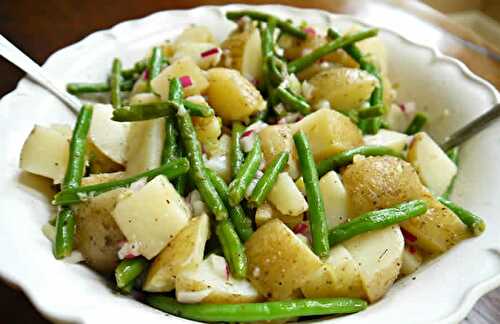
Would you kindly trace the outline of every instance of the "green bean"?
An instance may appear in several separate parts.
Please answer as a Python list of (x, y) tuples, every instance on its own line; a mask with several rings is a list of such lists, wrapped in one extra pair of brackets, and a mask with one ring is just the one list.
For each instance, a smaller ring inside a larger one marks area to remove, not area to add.
[[(79, 113), (73, 132), (69, 150), (69, 158), (65, 176), (62, 185), (63, 190), (74, 190), (80, 186), (82, 177), (85, 169), (85, 158), (87, 143), (87, 137), (90, 125), (92, 119), (93, 109), (92, 105), (83, 105)], [(74, 215), (71, 209), (67, 206), (63, 206), (58, 213), (56, 221), (56, 235), (53, 250), (55, 257), (59, 259), (69, 256), (72, 252), (74, 243), (75, 221)]]
[(231, 272), (235, 278), (242, 279), (246, 278), (247, 266), (247, 259), (244, 247), (233, 225), (229, 219), (224, 220), (220, 221), (219, 220), (216, 226), (216, 234), (222, 247), (223, 253), (229, 265)]
[(382, 105), (375, 105), (377, 106), (372, 106), (365, 108), (360, 109), (358, 112), (358, 118), (364, 119), (366, 118), (370, 118), (382, 116), (384, 113), (384, 109)]
[(148, 77), (149, 85), (150, 87), (150, 82), (160, 74), (161, 70), (161, 66), (163, 59), (163, 53), (161, 48), (159, 47), (154, 47), (152, 51), (152, 53), (148, 63)]
[(252, 222), (250, 218), (246, 214), (243, 208), (239, 205), (232, 207), (230, 206), (228, 193), (229, 189), (224, 180), (220, 177), (212, 170), (207, 168), (206, 171), (209, 178), (221, 198), (228, 209), (230, 218), (233, 225), (241, 240), (244, 242), (250, 238), (253, 233)]
[(148, 63), (146, 59), (136, 62), (132, 68), (123, 70), (121, 74), (124, 79), (132, 79), (141, 74), (148, 68)]
[(299, 111), (302, 115), (306, 115), (311, 111), (311, 107), (303, 97), (294, 94), (290, 91), (281, 87), (277, 87), (276, 92), (278, 97), (286, 106), (290, 108), (294, 111)]
[[(219, 195), (210, 181), (206, 172), (202, 155), (201, 146), (197, 138), (197, 135), (192, 122), (191, 117), (188, 112), (184, 109), (183, 105), (179, 105), (179, 109), (177, 113), (177, 123), (185, 151), (190, 163), (190, 176), (198, 190), (203, 200), (217, 220), (223, 220), (227, 218), (228, 212)], [(170, 80), (170, 91), (182, 93), (182, 86), (178, 78)]]
[(231, 206), (235, 206), (239, 204), (244, 197), (246, 191), (251, 182), (255, 176), (259, 168), (262, 159), (262, 155), (260, 141), (258, 137), (257, 137), (254, 144), (252, 149), (246, 158), (237, 175), (235, 179), (230, 183), (229, 188), (229, 201)]
[(479, 236), (484, 232), (486, 225), (484, 221), (478, 216), (469, 211), (450, 201), (442, 197), (437, 197), (438, 201), (447, 207), (470, 229), (474, 236)]
[(253, 191), (249, 200), (252, 203), (257, 206), (261, 205), (264, 201), (274, 185), (276, 181), (278, 176), (285, 168), (289, 158), (289, 152), (281, 152), (271, 163), (266, 169), (263, 176), (257, 183)]
[(264, 13), (255, 11), (247, 10), (237, 11), (227, 12), (226, 15), (227, 18), (234, 21), (246, 16), (254, 20), (260, 21), (267, 22), (271, 19), (275, 19), (277, 25), (281, 30), (283, 32), (291, 35), (296, 37), (300, 39), (306, 39), (307, 35), (305, 32), (295, 27), (290, 23), (282, 20), (274, 16)]
[[(147, 104), (132, 105), (114, 110), (112, 119), (119, 122), (130, 121), (140, 121), (154, 119), (167, 116), (177, 108), (178, 104), (170, 100), (166, 101)], [(192, 116), (206, 117), (213, 116), (214, 113), (212, 108), (207, 106), (194, 103), (187, 100), (182, 100), (182, 104), (189, 112)]]
[[(458, 146), (451, 149), (446, 152), (451, 161), (453, 161), (458, 168), (459, 164), (459, 148)], [(440, 196), (445, 199), (449, 199), (449, 197), (453, 191), (457, 175), (455, 175), (452, 179), (446, 191)]]
[(303, 70), (313, 64), (318, 60), (323, 57), (333, 52), (338, 49), (342, 48), (346, 46), (370, 37), (377, 35), (378, 31), (377, 29), (368, 29), (368, 30), (353, 34), (344, 36), (330, 42), (316, 49), (312, 52), (293, 61), (288, 64), (288, 73), (297, 73)]
[(73, 213), (70, 207), (66, 206), (62, 206), (57, 215), (56, 222), (56, 235), (53, 250), (54, 255), (57, 259), (61, 259), (68, 256), (72, 254), (74, 242), (74, 235), (76, 227), (75, 218)]
[[(72, 94), (77, 95), (88, 93), (109, 92), (110, 90), (110, 85), (106, 81), (101, 83), (68, 83), (66, 88), (68, 92)], [(133, 80), (125, 80), (120, 83), (120, 91), (129, 91), (133, 88), (134, 82)]]
[(381, 156), (385, 155), (394, 156), (403, 159), (403, 155), (400, 153), (388, 147), (382, 146), (361, 146), (356, 148), (339, 153), (321, 161), (316, 165), (317, 170), (320, 177), (332, 170), (351, 164), (355, 155), (374, 156)]
[(71, 139), (69, 151), (69, 160), (65, 176), (62, 187), (64, 189), (71, 189), (80, 186), (81, 180), (83, 176), (85, 167), (85, 156), (87, 148), (87, 136), (89, 131), (93, 113), (93, 106), (86, 104), (81, 107)]
[(403, 203), (391, 208), (373, 211), (368, 212), (351, 220), (350, 222), (341, 224), (330, 230), (329, 235), (329, 240), (330, 246), (333, 246), (357, 235), (371, 231), (381, 229), (393, 225), (398, 224), (411, 218), (419, 216), (423, 214), (427, 211), (427, 204), (422, 200), (415, 200)]
[(232, 126), (232, 130), (231, 145), (230, 151), (231, 173), (232, 177), (236, 177), (239, 171), (244, 160), (244, 155), (241, 149), (240, 139), (243, 132), (245, 128), (240, 122), (234, 122)]
[(118, 108), (121, 107), (121, 99), (120, 86), (122, 78), (121, 75), (121, 61), (117, 58), (113, 59), (112, 70), (110, 81), (111, 95), (111, 102), (114, 108)]
[(415, 116), (405, 132), (408, 135), (413, 135), (421, 131), (427, 121), (427, 117), (426, 113), (418, 112)]
[(329, 252), (330, 248), (328, 242), (328, 230), (323, 199), (320, 191), (318, 175), (317, 173), (311, 148), (305, 133), (301, 130), (293, 136), (298, 155), (306, 193), (306, 195), (309, 207), (308, 212), (309, 222), (312, 240), (312, 249), (319, 257), (325, 257)]
[(173, 179), (188, 172), (189, 168), (189, 161), (185, 158), (178, 158), (159, 167), (128, 178), (112, 181), (104, 183), (74, 188), (63, 189), (60, 193), (56, 194), (52, 203), (55, 205), (62, 205), (78, 203), (87, 199), (117, 188), (121, 188), (130, 186), (133, 183), (144, 178), (148, 179), (160, 175), (165, 175), (168, 179)]
[(355, 313), (364, 310), (367, 306), (367, 302), (361, 299), (353, 298), (328, 298), (306, 299), (240, 304), (186, 304), (178, 303), (174, 298), (157, 295), (151, 295), (146, 297), (146, 303), (155, 308), (179, 317), (205, 322), (242, 322), (263, 321), (283, 319), (297, 317)]
[(147, 260), (139, 257), (139, 258), (130, 259), (121, 261), (119, 265), (115, 268), (115, 277), (118, 288), (124, 288), (132, 283), (133, 285), (134, 280), (143, 272), (147, 264)]
[(369, 118), (363, 118), (359, 119), (358, 124), (358, 126), (365, 135), (368, 134), (376, 134), (380, 130), (383, 121), (381, 117), (371, 117)]
[[(190, 184), (190, 178), (188, 173), (186, 173), (179, 176), (175, 179), (175, 186), (176, 190), (181, 196), (185, 197), (188, 193), (189, 188)], [(185, 157), (186, 156), (185, 151), (182, 145), (177, 145), (177, 156), (181, 157)]]
[(162, 159), (161, 157), (162, 165), (178, 157), (177, 153), (179, 150), (177, 142), (178, 136), (178, 132), (176, 128), (175, 121), (175, 117), (174, 112), (172, 112), (165, 117), (165, 139), (163, 148), (162, 153)]

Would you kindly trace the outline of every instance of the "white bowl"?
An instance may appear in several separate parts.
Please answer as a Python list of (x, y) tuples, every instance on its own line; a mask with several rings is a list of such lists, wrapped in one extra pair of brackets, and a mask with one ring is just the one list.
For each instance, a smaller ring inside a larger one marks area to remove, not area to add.
[[(53, 258), (50, 243), (40, 231), (54, 210), (49, 203), (51, 196), (49, 181), (21, 172), (18, 168), (19, 153), (22, 145), (34, 124), (74, 123), (74, 115), (54, 97), (27, 79), (23, 79), (15, 90), (0, 101), (0, 145), (2, 154), (0, 180), (0, 275), (21, 287), (41, 312), (51, 319), (95, 323), (101, 322), (138, 323), (163, 323), (181, 321), (128, 298), (114, 294), (103, 278), (84, 266), (57, 261)], [(498, 190), (500, 183), (498, 170), (500, 151), (500, 120), (463, 146), (460, 171), (453, 199), (486, 219), (488, 229), (481, 237), (465, 241), (438, 259), (426, 265), (415, 274), (396, 283), (386, 297), (363, 312), (333, 320), (337, 323), (357, 323), (361, 320), (371, 323), (455, 323), (464, 317), (483, 294), (500, 285), (499, 241), (497, 231), (500, 227)], [(499, 95), (493, 87), (473, 74), (459, 61), (439, 54), (436, 50), (413, 42), (389, 30), (381, 30), (381, 36), (387, 48), (391, 80), (399, 84), (399, 101), (417, 101), (418, 107), (428, 112), (432, 121), (429, 130), (438, 141), (500, 100)], [(97, 32), (77, 43), (53, 54), (44, 65), (44, 70), (60, 82), (61, 86), (70, 81), (95, 81), (104, 80), (114, 57), (120, 56), (126, 67), (143, 56), (147, 48), (165, 39), (172, 39), (188, 25), (193, 23), (207, 25), (220, 40), (235, 26), (223, 17), (225, 11), (246, 8), (251, 6), (231, 5), (222, 7), (202, 7), (186, 11), (166, 11), (157, 13), (142, 19), (121, 23), (109, 30)], [(342, 29), (361, 22), (351, 17), (330, 14), (319, 10), (301, 10), (283, 6), (251, 7), (299, 22), (305, 20), (321, 28), (333, 25)], [(442, 117), (446, 108), (450, 113), (448, 117)]]

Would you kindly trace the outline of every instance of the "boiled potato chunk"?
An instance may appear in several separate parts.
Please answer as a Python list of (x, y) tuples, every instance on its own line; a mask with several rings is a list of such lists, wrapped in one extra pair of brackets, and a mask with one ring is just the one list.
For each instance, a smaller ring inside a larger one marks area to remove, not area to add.
[(170, 80), (174, 78), (179, 78), (185, 76), (189, 76), (191, 80), (192, 84), (183, 88), (185, 96), (199, 95), (205, 91), (208, 86), (208, 82), (203, 71), (198, 66), (190, 57), (185, 57), (175, 61), (161, 72), (158, 76), (151, 81), (151, 87), (154, 93), (159, 94), (162, 100), (168, 100), (169, 84)]
[(398, 224), (384, 229), (368, 232), (354, 237), (343, 244), (358, 264), (361, 276), (362, 283), (369, 301), (372, 303), (382, 298), (398, 277), (402, 261), (402, 255), (404, 247), (404, 239)]
[(331, 108), (342, 111), (346, 111), (360, 108), (363, 102), (369, 99), (373, 90), (378, 84), (378, 79), (367, 72), (362, 70), (349, 68), (333, 68), (319, 73), (310, 79), (309, 82), (313, 87), (312, 98), (312, 102), (316, 104), (323, 100), (329, 101)]
[(87, 177), (83, 177), (81, 183), (82, 186), (86, 186), (98, 184), (112, 181), (117, 180), (124, 178), (125, 174), (124, 172), (113, 172), (115, 173), (110, 173), (92, 174)]
[(126, 174), (130, 176), (147, 171), (160, 166), (165, 136), (165, 127), (163, 118), (156, 119), (131, 123), (130, 130), (128, 136)]
[(179, 274), (176, 279), (176, 296), (178, 301), (184, 303), (247, 303), (259, 301), (260, 297), (258, 293), (247, 280), (236, 279), (230, 274), (229, 269), (224, 257), (213, 254), (211, 254), (197, 267), (194, 270), (184, 271)]
[(297, 178), (300, 173), (297, 154), (293, 138), (292, 128), (288, 125), (272, 125), (267, 127), (266, 127), (258, 133), (261, 143), (262, 150), (265, 161), (270, 162), (274, 160), (280, 153), (285, 151), (290, 153), (286, 170), (292, 178)]
[(429, 135), (423, 132), (415, 134), (408, 151), (408, 161), (414, 166), (424, 185), (433, 193), (438, 196), (443, 194), (447, 189), (452, 180), (457, 173), (457, 167), (454, 162), (450, 160), (446, 153), (435, 143)]
[(148, 259), (155, 257), (175, 236), (180, 231), (187, 225), (191, 216), (191, 211), (185, 202), (165, 176), (161, 175), (156, 177), (139, 190), (120, 200), (112, 212), (114, 219), (129, 242), (137, 242), (139, 245), (139, 250), (142, 255)]
[(347, 117), (340, 113), (329, 109), (320, 109), (297, 122), (291, 125), (293, 134), (302, 129), (308, 137), (315, 160), (318, 161), (327, 158), (335, 154), (363, 145), (363, 140), (361, 132), (357, 126)]
[(67, 136), (55, 129), (36, 125), (33, 129), (28, 137), (25, 141), (22, 148), (20, 158), (20, 168), (25, 171), (52, 179), (56, 185), (61, 183), (65, 175), (66, 170), (69, 157), (69, 143), (72, 135)]
[(130, 103), (131, 105), (135, 105), (150, 104), (160, 102), (160, 97), (157, 95), (153, 93), (140, 93), (133, 95), (130, 99)]
[(312, 298), (347, 297), (366, 298), (366, 294), (362, 283), (360, 269), (356, 261), (347, 249), (342, 245), (336, 245), (331, 251), (322, 268), (309, 278), (301, 289), (305, 297)]
[(285, 215), (296, 216), (301, 214), (308, 210), (308, 205), (304, 197), (290, 176), (286, 171), (279, 174), (279, 175), (272, 189), (268, 194), (267, 198), (276, 208), (279, 212)]
[(292, 229), (296, 226), (304, 221), (304, 213), (296, 216), (285, 215), (281, 213), (269, 203), (265, 202), (259, 206), (256, 210), (255, 215), (255, 222), (257, 227), (261, 226), (267, 222), (273, 219), (280, 219), (284, 223), (290, 228)]
[(221, 45), (227, 54), (229, 62), (228, 67), (239, 70), (243, 76), (250, 80), (258, 80), (261, 76), (262, 65), (261, 42), (259, 30), (252, 25), (242, 30), (238, 29), (231, 33), (225, 41)]
[(97, 149), (111, 160), (117, 163), (124, 165), (126, 161), (126, 146), (130, 123), (124, 122), (116, 122), (111, 119), (113, 114), (113, 107), (110, 105), (96, 104), (94, 107), (91, 125), (89, 132), (89, 137), (90, 141)]
[(380, 129), (377, 134), (373, 135), (365, 135), (363, 139), (365, 145), (374, 146), (385, 146), (390, 148), (398, 152), (403, 152), (405, 149), (409, 141), (409, 136), (403, 133), (398, 132), (384, 129)]
[(208, 99), (209, 104), (213, 107), (217, 115), (221, 117), (224, 122), (228, 122), (238, 120), (245, 121), (253, 114), (265, 109), (266, 103), (255, 86), (242, 76), (238, 71), (224, 68), (215, 68), (208, 71), (208, 79), (210, 84), (207, 91)]
[(202, 42), (207, 43), (216, 44), (215, 38), (211, 32), (207, 27), (203, 26), (191, 26), (183, 30), (183, 32), (179, 35), (175, 41), (174, 46), (176, 47), (183, 43), (190, 42)]
[(348, 200), (346, 191), (342, 182), (338, 174), (334, 171), (330, 171), (321, 178), (319, 182), (320, 187), (320, 191), (322, 195), (329, 229), (347, 221), (348, 217)]
[(102, 194), (85, 202), (80, 203), (73, 206), (76, 221), (75, 244), (76, 248), (81, 252), (89, 266), (97, 271), (104, 273), (112, 273), (119, 262), (117, 254), (121, 243), (126, 240), (120, 229), (116, 223), (111, 213), (115, 206), (118, 199), (123, 195), (130, 193), (128, 189), (119, 188)]
[(420, 267), (423, 262), (423, 257), (421, 253), (415, 247), (411, 246), (405, 246), (402, 257), (402, 264), (400, 272), (402, 276), (408, 275), (413, 273)]
[(195, 269), (202, 261), (204, 252), (205, 245), (210, 233), (209, 220), (207, 214), (203, 214), (198, 217), (192, 218), (189, 224), (180, 231), (167, 245), (155, 259), (148, 272), (145, 282), (143, 286), (143, 290), (151, 292), (166, 292), (175, 289), (175, 282), (177, 275), (183, 271)]
[(301, 288), (310, 276), (316, 273), (324, 265), (321, 261), (284, 223), (277, 219), (269, 221), (260, 227), (256, 231), (245, 244), (246, 251), (248, 259), (248, 270), (247, 275), (250, 281), (259, 293), (271, 300), (284, 300), (296, 296), (296, 290)]
[(409, 163), (394, 157), (384, 156), (382, 157), (370, 157), (357, 160), (343, 171), (342, 177), (349, 199), (350, 216), (354, 217), (368, 211), (390, 207), (409, 200), (424, 199), (428, 205), (428, 211), (424, 214), (406, 221), (401, 224), (404, 229), (417, 237), (416, 245), (429, 253), (442, 253), (467, 236), (467, 230), (465, 226), (455, 215), (436, 200), (422, 184), (414, 168)]

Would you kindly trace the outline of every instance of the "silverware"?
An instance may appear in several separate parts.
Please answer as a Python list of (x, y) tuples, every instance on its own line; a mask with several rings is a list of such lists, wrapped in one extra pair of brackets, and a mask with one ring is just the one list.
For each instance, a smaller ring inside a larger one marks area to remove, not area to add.
[[(44, 72), (39, 65), (32, 60), (4, 37), (0, 34), (0, 55), (1, 55), (27, 73), (29, 77), (54, 94), (70, 108), (73, 112), (78, 113), (82, 103), (75, 97), (63, 90), (57, 87)], [(494, 120), (500, 116), (500, 104), (496, 104), (487, 112), (472, 121), (445, 139), (441, 146), (445, 151), (456, 146), (461, 144), (476, 134), (484, 129)]]
[(0, 55), (2, 56), (28, 74), (29, 77), (43, 87), (51, 92), (69, 107), (74, 113), (78, 114), (81, 106), (82, 105), (79, 99), (71, 95), (64, 90), (59, 88), (50, 79), (38, 64), (31, 59), (4, 37), (0, 33)]

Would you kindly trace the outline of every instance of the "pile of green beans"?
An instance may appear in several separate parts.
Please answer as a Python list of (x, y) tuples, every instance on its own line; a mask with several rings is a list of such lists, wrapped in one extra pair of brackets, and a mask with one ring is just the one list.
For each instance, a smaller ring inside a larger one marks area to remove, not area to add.
[(177, 111), (178, 106), (182, 103), (183, 107), (193, 116), (206, 117), (214, 116), (214, 112), (212, 108), (206, 105), (194, 103), (188, 100), (181, 100), (179, 103), (169, 100), (155, 103), (132, 105), (119, 108), (114, 110), (112, 119), (115, 121), (124, 122), (137, 121), (141, 121), (159, 118), (166, 117), (173, 112)]
[(312, 240), (312, 249), (319, 257), (326, 257), (329, 252), (330, 248), (328, 241), (328, 229), (324, 206), (323, 198), (320, 192), (318, 174), (315, 165), (311, 148), (305, 133), (301, 130), (293, 136), (299, 159), (308, 203), (309, 207), (308, 212), (310, 228)]
[(413, 135), (421, 131), (425, 125), (427, 121), (427, 117), (426, 113), (418, 112), (415, 116), (412, 121), (408, 127), (404, 132), (408, 135)]
[(261, 205), (264, 201), (274, 185), (276, 181), (278, 176), (285, 168), (289, 158), (289, 152), (281, 152), (270, 164), (266, 169), (261, 179), (257, 183), (248, 201), (256, 206)]
[(118, 288), (123, 289), (130, 285), (134, 283), (135, 279), (144, 271), (148, 263), (146, 259), (139, 257), (132, 259), (128, 259), (121, 261), (119, 265), (115, 268), (115, 277), (116, 283)]
[[(70, 144), (68, 164), (62, 186), (63, 190), (76, 190), (80, 185), (85, 169), (85, 157), (87, 145), (87, 136), (89, 131), (93, 113), (93, 107), (90, 105), (83, 105), (79, 113), (73, 132)], [(70, 207), (64, 204), (59, 211), (56, 220), (56, 235), (53, 250), (55, 257), (59, 259), (69, 256), (72, 252), (74, 243), (75, 223), (75, 217)]]
[(208, 322), (246, 322), (276, 320), (297, 317), (356, 313), (363, 310), (367, 307), (366, 301), (355, 298), (329, 298), (307, 299), (266, 302), (262, 303), (234, 304), (183, 304), (170, 297), (166, 297), (158, 295), (151, 295), (146, 298), (146, 303), (154, 307), (170, 314), (193, 320)]
[(188, 172), (190, 168), (189, 161), (185, 158), (182, 158), (173, 160), (157, 168), (123, 179), (116, 180), (104, 183), (86, 186), (65, 188), (54, 196), (53, 205), (65, 205), (77, 203), (111, 190), (130, 186), (133, 183), (142, 179), (151, 179), (159, 175), (164, 175), (169, 179), (173, 179)]
[(415, 201), (406, 202), (394, 207), (375, 211), (368, 212), (360, 216), (353, 219), (349, 223), (344, 223), (330, 230), (328, 237), (330, 246), (333, 246), (360, 234), (398, 224), (408, 219), (422, 215), (427, 211), (427, 204), (422, 200), (413, 200)]
[(244, 159), (244, 155), (241, 148), (240, 140), (245, 128), (240, 122), (235, 122), (232, 124), (231, 145), (230, 151), (231, 173), (232, 177), (236, 177), (243, 163)]

